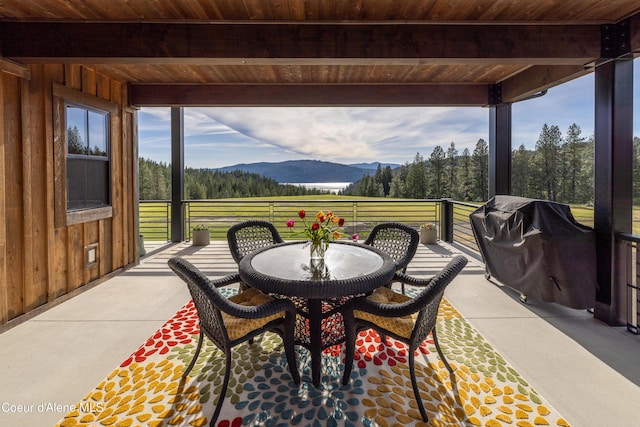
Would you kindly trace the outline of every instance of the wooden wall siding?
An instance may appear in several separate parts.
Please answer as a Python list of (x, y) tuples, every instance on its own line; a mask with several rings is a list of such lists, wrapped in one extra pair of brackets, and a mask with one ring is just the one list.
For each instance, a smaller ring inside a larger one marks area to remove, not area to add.
[[(112, 132), (111, 158), (112, 166), (112, 193), (114, 214), (112, 224), (112, 240), (117, 250), (113, 250), (113, 257), (112, 262), (115, 264), (121, 264), (125, 258), (126, 248), (124, 241), (122, 237), (126, 231), (124, 226), (125, 220), (124, 210), (125, 208), (123, 194), (124, 181), (123, 172), (123, 142), (120, 138), (124, 132), (122, 125), (122, 121), (120, 117), (114, 117), (111, 124), (112, 128), (115, 132)], [(121, 89), (116, 85), (111, 87), (110, 97), (114, 102), (121, 103), (122, 101)]]
[[(5, 172), (6, 168), (5, 163), (5, 154), (6, 148), (5, 139), (2, 134), (5, 128), (4, 115), (4, 85), (3, 81), (4, 76), (0, 72), (0, 279), (1, 283), (6, 283), (7, 275), (7, 258), (6, 213), (6, 199), (5, 184), (6, 186)], [(6, 323), (8, 311), (7, 293), (8, 289), (7, 286), (0, 286), (0, 324)]]
[[(35, 64), (29, 66), (30, 79), (23, 78), (0, 72), (0, 326), (97, 279), (137, 261), (135, 247), (136, 236), (135, 189), (133, 176), (135, 160), (135, 111), (125, 108), (128, 99), (127, 86), (111, 79), (89, 68), (76, 65)], [(66, 226), (56, 226), (55, 207), (55, 188), (65, 183), (67, 177), (54, 174), (60, 165), (56, 166), (55, 144), (66, 144), (57, 135), (54, 129), (63, 127), (64, 107), (53, 101), (53, 84), (61, 85), (118, 105), (117, 114), (111, 113), (112, 217)], [(86, 268), (85, 246), (98, 244), (98, 264)]]
[(20, 111), (20, 103), (21, 87), (19, 78), (2, 74), (2, 81), (4, 88), (4, 129), (3, 136), (5, 143), (5, 161), (4, 165), (5, 181), (5, 196), (4, 200), (6, 215), (6, 221), (4, 225), (6, 229), (6, 278), (1, 285), (7, 287), (7, 312), (5, 316), (8, 320), (24, 313), (24, 247), (23, 243), (24, 233), (24, 220), (22, 192), (23, 188), (22, 157), (22, 147)]

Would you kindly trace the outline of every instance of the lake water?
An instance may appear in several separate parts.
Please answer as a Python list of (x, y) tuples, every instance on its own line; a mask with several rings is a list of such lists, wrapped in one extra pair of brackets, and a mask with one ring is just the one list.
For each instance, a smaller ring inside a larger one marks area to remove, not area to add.
[(327, 190), (333, 193), (337, 193), (347, 187), (352, 182), (325, 182), (323, 183), (282, 183), (286, 184), (305, 187), (309, 189), (316, 189)]

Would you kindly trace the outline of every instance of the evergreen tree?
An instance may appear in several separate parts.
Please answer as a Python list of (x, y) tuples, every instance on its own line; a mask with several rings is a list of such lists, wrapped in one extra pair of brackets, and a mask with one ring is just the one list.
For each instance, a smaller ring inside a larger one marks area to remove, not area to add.
[(393, 172), (390, 166), (387, 165), (384, 169), (381, 165), (380, 162), (377, 167), (376, 173), (374, 177), (376, 182), (382, 186), (383, 194), (384, 196), (388, 196), (390, 191), (391, 183), (393, 176)]
[(421, 154), (417, 153), (412, 164), (411, 164), (407, 173), (405, 189), (407, 197), (412, 198), (421, 199), (427, 197), (427, 187), (426, 164)]
[(407, 162), (400, 167), (394, 172), (393, 177), (391, 183), (390, 192), (389, 196), (396, 198), (408, 198), (406, 187), (407, 177), (410, 166), (411, 165)]
[(467, 201), (472, 200), (473, 188), (471, 170), (471, 156), (469, 151), (466, 147), (458, 160), (458, 181), (459, 185), (457, 190), (458, 198), (463, 201)]
[(585, 158), (587, 145), (584, 138), (580, 137), (581, 131), (579, 126), (574, 123), (569, 128), (566, 135), (565, 143), (563, 147), (564, 155), (564, 168), (565, 173), (562, 174), (563, 181), (563, 200), (568, 203), (576, 203), (579, 199), (578, 188), (580, 179), (583, 179), (584, 168), (586, 165)]
[(446, 154), (445, 170), (446, 178), (446, 184), (441, 194), (443, 193), (442, 197), (450, 197), (456, 199), (460, 198), (459, 197), (457, 174), (458, 162), (458, 152), (455, 147), (455, 143), (451, 142), (450, 146)]
[(67, 149), (69, 154), (88, 154), (86, 145), (79, 130), (77, 126), (72, 127), (74, 128), (67, 128), (67, 137), (68, 145)]
[(399, 173), (396, 173), (393, 178), (391, 182), (389, 197), (396, 198), (405, 198), (405, 182)]
[(473, 152), (472, 157), (472, 174), (474, 186), (473, 199), (475, 201), (484, 201), (488, 200), (488, 145), (484, 139), (479, 139)]
[(530, 169), (530, 160), (531, 156), (529, 151), (526, 148), (524, 144), (521, 144), (518, 149), (513, 151), (512, 156), (512, 194), (518, 196), (525, 197), (528, 193), (529, 189)]
[(164, 171), (160, 168), (156, 168), (153, 172), (154, 183), (153, 184), (156, 200), (165, 200), (169, 198), (169, 194), (171, 194), (167, 192), (167, 184), (165, 180), (165, 176)]
[(558, 127), (554, 125), (550, 127), (545, 123), (536, 144), (536, 151), (533, 157), (534, 176), (535, 188), (537, 192), (537, 198), (541, 198), (553, 201), (557, 201), (558, 185), (559, 159), (559, 154), (561, 143), (561, 133)]
[(155, 200), (156, 195), (153, 190), (153, 176), (151, 171), (149, 162), (145, 161), (144, 159), (140, 159), (139, 166), (139, 196), (140, 200)]
[(583, 151), (583, 167), (581, 177), (578, 181), (577, 189), (576, 191), (577, 197), (580, 203), (593, 203), (594, 197), (594, 179), (595, 141), (593, 135), (586, 140)]
[(444, 150), (439, 146), (435, 146), (429, 159), (429, 166), (427, 170), (428, 182), (428, 190), (427, 197), (434, 198), (446, 197), (448, 192), (445, 166), (446, 168), (446, 156)]

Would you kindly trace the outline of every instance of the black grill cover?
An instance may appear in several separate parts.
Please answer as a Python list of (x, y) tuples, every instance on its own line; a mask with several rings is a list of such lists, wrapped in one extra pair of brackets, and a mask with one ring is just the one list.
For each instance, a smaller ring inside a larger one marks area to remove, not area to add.
[(595, 304), (596, 282), (596, 264), (595, 235), (592, 228), (577, 223), (571, 213), (569, 206), (560, 203), (509, 196), (496, 196), (470, 215), (470, 219), (475, 238), (489, 274), (499, 281), (527, 296), (548, 302), (554, 302), (571, 308), (582, 309), (592, 308)]

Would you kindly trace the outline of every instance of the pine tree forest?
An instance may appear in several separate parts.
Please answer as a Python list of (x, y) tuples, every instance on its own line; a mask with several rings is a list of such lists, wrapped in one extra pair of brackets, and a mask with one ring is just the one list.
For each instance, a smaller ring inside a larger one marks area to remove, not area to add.
[[(488, 143), (480, 138), (472, 152), (465, 148), (460, 154), (452, 141), (446, 150), (437, 145), (427, 160), (418, 152), (412, 162), (408, 162), (395, 170), (379, 168), (373, 176), (368, 176), (346, 188), (342, 194), (369, 196), (405, 198), (439, 198), (448, 197), (458, 201), (483, 202), (488, 199)], [(527, 149), (524, 144), (512, 151), (512, 195), (556, 201), (571, 204), (592, 204), (594, 196), (594, 139), (582, 137), (579, 125), (572, 124), (563, 136), (558, 126), (550, 126), (545, 124), (533, 149)], [(640, 137), (634, 137), (634, 195), (634, 205), (640, 204)]]
[[(207, 169), (185, 168), (185, 198), (189, 200), (196, 200), (226, 198), (235, 198), (263, 196), (288, 196), (324, 194), (319, 190), (309, 189), (300, 186), (280, 184), (274, 180), (255, 174), (241, 171), (223, 172)], [(139, 186), (140, 200), (167, 200), (171, 198), (171, 165), (161, 162), (157, 162), (147, 159), (139, 158)]]
[[(368, 175), (345, 188), (341, 194), (355, 196), (406, 198), (439, 198), (448, 197), (459, 201), (482, 202), (488, 200), (488, 142), (479, 138), (472, 152), (466, 148), (460, 153), (453, 142), (445, 149), (437, 145), (426, 159), (418, 152), (412, 160), (395, 169), (379, 166), (373, 175)], [(594, 137), (583, 137), (579, 126), (573, 123), (563, 135), (558, 126), (545, 124), (533, 149), (527, 149), (524, 144), (512, 151), (512, 195), (549, 200), (572, 204), (589, 204), (593, 203), (594, 181)], [(255, 174), (238, 171), (223, 173), (215, 170), (185, 168), (185, 198), (190, 200), (224, 198), (257, 197), (322, 194), (322, 191), (291, 185), (282, 185), (271, 179)], [(140, 200), (166, 200), (170, 198), (170, 186), (171, 174), (170, 165), (141, 158), (139, 162)], [(634, 181), (640, 184), (640, 137), (634, 137)], [(634, 185), (634, 204), (640, 204), (640, 185)]]

